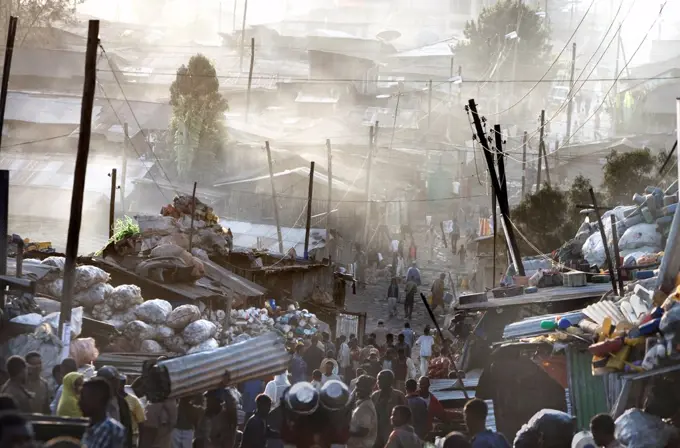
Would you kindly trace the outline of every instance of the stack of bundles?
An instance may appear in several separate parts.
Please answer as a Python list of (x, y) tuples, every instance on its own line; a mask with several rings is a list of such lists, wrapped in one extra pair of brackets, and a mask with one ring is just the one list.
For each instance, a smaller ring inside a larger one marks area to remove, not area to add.
[(192, 204), (192, 196), (184, 195), (179, 195), (174, 197), (172, 204), (169, 204), (161, 209), (161, 215), (172, 217), (179, 221), (189, 220), (184, 227), (190, 227), (191, 216), (193, 211), (194, 224), (199, 221), (203, 221), (203, 226), (210, 226), (218, 224), (218, 217), (214, 214), (213, 209), (205, 204), (197, 198), (195, 200), (195, 208)]
[(311, 336), (315, 334), (319, 331), (318, 326), (323, 323), (317, 318), (315, 314), (311, 313), (305, 309), (301, 310), (290, 310), (276, 319), (275, 328), (282, 332), (287, 338), (297, 338), (305, 336)]
[[(602, 221), (608, 246), (613, 247), (613, 240), (610, 217), (613, 214), (616, 218), (616, 227), (620, 252), (626, 266), (636, 266), (658, 261), (660, 251), (665, 244), (672, 218), (678, 204), (678, 184), (676, 182), (664, 191), (656, 187), (647, 187), (644, 194), (634, 194), (633, 201), (637, 205), (629, 206), (620, 206), (608, 211), (602, 215)], [(582, 254), (589, 264), (603, 267), (605, 263), (604, 245), (599, 231), (597, 222), (593, 223), (584, 222), (577, 235), (577, 241), (588, 235), (582, 246)]]
[(286, 371), (291, 358), (285, 348), (283, 339), (273, 332), (242, 342), (200, 353), (192, 354), (162, 361), (152, 368), (145, 382), (147, 396), (153, 403), (172, 398), (179, 398), (194, 395), (203, 391), (240, 383), (249, 379), (266, 377)]
[[(143, 301), (140, 289), (134, 285), (122, 285), (115, 288), (108, 283), (110, 276), (103, 270), (95, 266), (87, 265), (76, 266), (76, 278), (74, 288), (73, 306), (81, 306), (96, 319), (105, 321), (113, 319), (113, 315), (120, 314)], [(50, 273), (41, 279), (37, 285), (38, 292), (58, 299), (62, 297), (64, 265), (65, 261), (64, 257), (51, 256), (41, 261), (42, 265), (51, 267)]]
[(204, 264), (198, 257), (194, 256), (182, 247), (178, 245), (170, 243), (164, 243), (153, 248), (150, 252), (149, 258), (144, 260), (136, 266), (135, 271), (140, 276), (154, 280), (161, 283), (192, 283), (205, 275)]

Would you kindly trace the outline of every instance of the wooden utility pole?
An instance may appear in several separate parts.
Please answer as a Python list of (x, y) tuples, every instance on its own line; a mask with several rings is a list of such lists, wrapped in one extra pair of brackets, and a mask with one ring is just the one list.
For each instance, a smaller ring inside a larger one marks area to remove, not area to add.
[(614, 117), (612, 121), (612, 132), (615, 137), (617, 134), (618, 124), (619, 118), (620, 104), (618, 88), (618, 84), (617, 80), (619, 76), (619, 67), (621, 44), (620, 37), (620, 33), (621, 27), (619, 27), (617, 33), (617, 47), (615, 65), (613, 89), (614, 107)]
[(249, 71), (247, 88), (246, 105), (246, 114), (245, 121), (248, 122), (250, 104), (251, 94), (251, 89), (253, 72), (255, 52), (255, 39), (251, 37), (251, 54)]
[(431, 114), (432, 94), (432, 80), (429, 80), (428, 85), (428, 132), (431, 128)]
[(108, 234), (110, 240), (113, 236), (113, 232), (115, 216), (116, 187), (117, 177), (117, 171), (114, 167), (109, 175), (111, 179), (110, 194), (109, 219), (109, 230)]
[(521, 191), (521, 197), (523, 201), (526, 193), (526, 155), (528, 138), (527, 131), (524, 131), (523, 136), (523, 140), (522, 147), (523, 151), (522, 160), (522, 170)]
[(377, 134), (377, 121), (376, 123), (376, 127), (370, 125), (369, 132), (369, 140), (366, 171), (366, 201), (365, 214), (364, 227), (363, 240), (365, 244), (368, 244), (368, 232), (370, 224), (371, 202), (371, 172), (373, 157), (375, 139)]
[[(540, 168), (543, 161), (547, 156), (546, 155), (544, 140), (545, 116), (545, 110), (541, 110), (540, 121), (539, 146), (539, 152), (538, 165), (539, 165), (537, 189), (536, 188), (537, 193), (541, 188), (540, 181)], [(549, 179), (547, 183), (550, 183)]]
[(245, 47), (245, 30), (247, 13), (248, 5), (248, 0), (244, 0), (244, 7), (242, 25), (242, 30), (240, 50), (240, 72), (244, 71), (243, 70), (243, 62)]
[(618, 235), (616, 221), (616, 217), (613, 212), (610, 216), (611, 231), (612, 235), (614, 255), (615, 258), (614, 263), (616, 271), (616, 275), (618, 282), (619, 293), (623, 294), (623, 283), (621, 265), (621, 261), (618, 242)]
[(282, 235), (279, 216), (279, 209), (278, 209), (276, 193), (273, 174), (272, 160), (269, 141), (265, 141), (265, 146), (267, 154), (269, 171), (270, 181), (272, 193), (272, 197), (274, 212), (275, 221), (277, 230), (277, 235), (279, 248), (279, 252), (285, 256), (284, 252)]
[(330, 239), (330, 220), (332, 209), (332, 184), (333, 180), (332, 169), (332, 150), (330, 138), (326, 140), (327, 155), (328, 163), (327, 161), (328, 190), (326, 222), (326, 243), (328, 246)]
[(309, 242), (311, 221), (312, 211), (312, 205), (313, 189), (314, 179), (315, 163), (313, 160), (310, 165), (309, 184), (308, 188), (307, 209), (306, 228), (305, 232), (304, 253), (304, 259), (307, 260), (309, 259)]
[(4, 59), (3, 74), (0, 95), (0, 145), (2, 140), (2, 132), (4, 124), (4, 120), (9, 79), (10, 75), (12, 58), (13, 54), (13, 49), (15, 41), (16, 29), (18, 20), (17, 17), (11, 16), (9, 22), (8, 32)]
[(72, 301), (74, 292), (76, 260), (78, 253), (79, 239), (82, 220), (82, 209), (92, 124), (92, 112), (96, 83), (96, 73), (97, 51), (99, 43), (99, 21), (94, 19), (89, 21), (84, 73), (84, 82), (80, 121), (80, 129), (74, 175), (68, 232), (67, 237), (59, 330), (63, 347), (62, 355), (68, 356), (70, 346)]
[(566, 133), (565, 142), (570, 140), (571, 134), (571, 128), (574, 97), (573, 99), (574, 81), (575, 64), (576, 52), (576, 43), (574, 42), (572, 46), (572, 57), (570, 75), (570, 80), (568, 97), (567, 114), (567, 126)]
[(125, 205), (126, 193), (127, 167), (127, 153), (129, 148), (130, 142), (128, 124), (129, 123), (125, 122), (123, 127), (124, 133), (124, 143), (122, 157), (121, 183), (120, 186), (120, 198), (122, 213), (126, 214), (127, 210)]
[[(487, 163), (488, 171), (493, 189), (493, 193), (498, 196), (498, 203), (504, 223), (504, 228), (508, 242), (513, 261), (520, 276), (524, 276), (525, 272), (520, 253), (519, 248), (515, 239), (513, 227), (509, 217), (509, 208), (507, 199), (507, 195), (503, 198), (501, 185), (494, 166), (494, 161), (484, 129), (474, 99), (470, 99), (468, 103), (468, 107), (473, 119), (478, 140), (483, 150), (483, 154)], [(502, 139), (497, 134), (496, 143), (496, 150), (502, 153)]]

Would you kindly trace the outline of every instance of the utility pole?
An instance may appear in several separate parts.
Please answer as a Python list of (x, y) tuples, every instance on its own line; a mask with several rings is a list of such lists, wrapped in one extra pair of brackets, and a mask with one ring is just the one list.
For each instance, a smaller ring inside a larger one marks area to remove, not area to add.
[(238, 0), (234, 0), (233, 12), (232, 21), (232, 33), (235, 33), (236, 29), (236, 14), (237, 10)]
[(250, 104), (252, 80), (254, 63), (255, 51), (255, 39), (251, 37), (251, 52), (249, 72), (248, 79), (247, 89), (246, 104), (246, 112), (245, 121), (248, 122)]
[(121, 183), (120, 190), (121, 190), (120, 195), (121, 208), (124, 215), (127, 211), (125, 206), (126, 192), (127, 166), (127, 154), (129, 147), (130, 143), (128, 123), (124, 121), (123, 131), (124, 129), (124, 142), (122, 158)]
[[(507, 198), (502, 196), (502, 189), (494, 166), (494, 162), (487, 138), (485, 134), (481, 119), (478, 113), (474, 99), (470, 99), (468, 103), (469, 110), (473, 118), (478, 140), (483, 150), (483, 154), (487, 163), (488, 171), (493, 188), (493, 193), (498, 195), (498, 205), (499, 205), (510, 252), (518, 273), (520, 276), (524, 276), (525, 272), (518, 246), (515, 239), (513, 227), (509, 217), (509, 208)], [(499, 129), (496, 139), (496, 150), (502, 153), (502, 140)]]
[(326, 222), (326, 244), (328, 245), (330, 238), (330, 220), (332, 209), (332, 184), (333, 180), (332, 167), (332, 150), (331, 143), (330, 139), (326, 139), (326, 143), (328, 164), (327, 168), (328, 184), (328, 190)]
[(369, 140), (367, 161), (366, 174), (366, 205), (365, 210), (364, 231), (363, 240), (365, 244), (368, 244), (368, 231), (370, 224), (371, 200), (371, 172), (373, 156), (373, 149), (376, 130), (374, 126), (370, 126), (369, 133)]
[(244, 0), (244, 7), (242, 25), (242, 30), (240, 50), (240, 72), (244, 71), (243, 70), (243, 62), (245, 46), (245, 30), (247, 13), (248, 5), (248, 0)]
[(522, 147), (523, 151), (522, 160), (522, 172), (521, 189), (522, 201), (525, 197), (526, 189), (526, 158), (527, 144), (528, 138), (527, 131), (524, 131), (523, 136), (523, 140)]
[(277, 235), (279, 248), (279, 252), (283, 255), (285, 255), (284, 252), (282, 235), (279, 217), (279, 212), (274, 181), (273, 172), (271, 153), (270, 148), (269, 141), (265, 141), (265, 146), (268, 160), (269, 174), (272, 193), (272, 200), (273, 204), (275, 221), (277, 230)]
[(567, 128), (566, 133), (565, 142), (570, 140), (571, 135), (571, 126), (572, 120), (573, 104), (574, 100), (572, 96), (573, 95), (575, 67), (576, 47), (575, 41), (572, 46), (572, 58), (570, 74), (570, 84), (568, 97), (567, 114)]
[(114, 220), (115, 211), (116, 191), (117, 171), (114, 167), (109, 175), (111, 177), (110, 196), (109, 219), (109, 230), (108, 234), (110, 240), (113, 236)]
[(194, 222), (195, 216), (196, 200), (196, 196), (197, 182), (195, 181), (193, 185), (192, 196), (191, 207), (192, 205), (191, 212), (191, 217), (189, 237), (189, 252), (190, 254), (193, 246)]
[(613, 89), (614, 97), (614, 117), (612, 121), (612, 130), (613, 136), (616, 136), (618, 132), (618, 126), (620, 107), (620, 103), (617, 78), (618, 78), (619, 70), (620, 52), (621, 48), (620, 33), (621, 27), (619, 27), (617, 33), (617, 47), (615, 64), (614, 81)]
[[(0, 170), (0, 235), (5, 236), (0, 239), (0, 275), (5, 276), (7, 273), (8, 236), (9, 192), (9, 182), (10, 174), (9, 170)], [(4, 292), (0, 297), (0, 305), (4, 311), (5, 297)]]
[[(546, 158), (546, 165), (547, 163), (547, 157), (545, 149), (544, 139), (545, 117), (545, 110), (541, 110), (540, 121), (539, 145), (539, 157), (538, 161), (539, 165), (539, 169), (540, 171), (540, 166), (543, 162), (543, 158)], [(537, 187), (537, 192), (541, 189), (540, 183)], [(540, 174), (539, 177), (540, 180)]]
[(527, 131), (524, 131), (524, 133), (522, 136), (522, 198), (523, 200), (526, 193), (527, 171)]
[[(3, 74), (0, 95), (0, 144), (2, 139), (2, 131), (4, 124), (4, 119), (6, 106), (6, 102), (8, 90), (8, 84), (10, 75), (14, 44), (18, 19), (17, 17), (11, 16), (9, 22), (8, 32), (4, 59)], [(4, 234), (1, 235), (4, 239)]]
[(78, 253), (79, 239), (82, 220), (82, 205), (83, 201), (92, 122), (92, 112), (96, 83), (96, 71), (97, 51), (99, 43), (99, 20), (89, 20), (84, 75), (84, 82), (80, 121), (80, 129), (74, 175), (66, 248), (60, 316), (59, 333), (63, 344), (62, 359), (68, 355), (70, 349), (72, 300), (74, 292), (76, 260)]
[(430, 131), (431, 127), (431, 114), (432, 94), (432, 80), (429, 80), (428, 85), (428, 131)]
[(313, 160), (310, 165), (309, 184), (308, 190), (307, 207), (306, 229), (305, 233), (304, 254), (304, 259), (307, 260), (309, 259), (309, 241), (311, 221), (312, 211), (312, 203), (313, 189), (314, 179), (315, 163)]

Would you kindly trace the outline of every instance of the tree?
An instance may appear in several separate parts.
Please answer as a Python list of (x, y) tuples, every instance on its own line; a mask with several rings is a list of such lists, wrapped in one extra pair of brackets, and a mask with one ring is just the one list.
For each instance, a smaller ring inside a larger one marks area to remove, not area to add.
[(665, 158), (664, 152), (656, 157), (651, 154), (650, 150), (646, 148), (627, 152), (618, 152), (614, 150), (606, 157), (606, 162), (604, 166), (604, 176), (603, 187), (613, 205), (622, 204), (630, 204), (633, 193), (642, 193), (647, 186), (659, 184), (658, 169)]
[[(499, 73), (510, 73), (514, 65), (517, 72), (528, 76), (545, 70), (551, 47), (549, 40), (550, 30), (548, 25), (542, 17), (537, 14), (537, 10), (518, 0), (502, 0), (489, 7), (484, 8), (476, 21), (467, 22), (464, 29), (465, 40), (458, 43), (456, 50), (457, 54), (465, 63), (466, 71), (475, 73), (479, 76), (489, 76), (494, 68)], [(518, 36), (505, 37), (514, 31)], [(513, 78), (518, 78), (512, 72)]]
[[(0, 31), (3, 37), (7, 35), (7, 28), (10, 16), (15, 16), (19, 19), (15, 41), (17, 46), (24, 44), (43, 44), (52, 42), (51, 36), (43, 30), (51, 28), (56, 24), (73, 23), (75, 19), (74, 0), (10, 0), (2, 2), (0, 6)], [(85, 0), (76, 0), (77, 3), (81, 3)]]
[(216, 164), (222, 159), (222, 153), (227, 137), (223, 123), (224, 119), (224, 112), (228, 110), (228, 102), (219, 92), (219, 83), (214, 65), (203, 55), (199, 54), (191, 57), (187, 65), (182, 65), (177, 71), (177, 75), (170, 88), (170, 103), (173, 109), (169, 135), (171, 151), (178, 177), (183, 180), (191, 180), (192, 175), (199, 172), (203, 178), (206, 173), (214, 173)]
[[(573, 225), (569, 217), (569, 204), (568, 195), (559, 189), (551, 187), (547, 182), (538, 192), (526, 196), (511, 213), (512, 218), (524, 236), (539, 250), (544, 253), (548, 253), (560, 247), (565, 240), (573, 237)], [(531, 247), (526, 249), (533, 255), (537, 250)]]

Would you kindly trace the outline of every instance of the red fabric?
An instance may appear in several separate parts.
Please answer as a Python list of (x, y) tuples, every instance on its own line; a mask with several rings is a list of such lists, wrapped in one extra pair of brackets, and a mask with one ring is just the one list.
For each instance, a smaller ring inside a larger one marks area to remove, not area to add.
[(565, 355), (543, 357), (538, 354), (533, 360), (535, 364), (545, 371), (549, 376), (565, 389), (568, 388), (568, 380), (566, 360)]
[(436, 418), (443, 421), (448, 421), (448, 415), (446, 411), (442, 405), (434, 395), (430, 393), (430, 400), (428, 408), (428, 417), (427, 428), (428, 432), (432, 431), (434, 419)]

